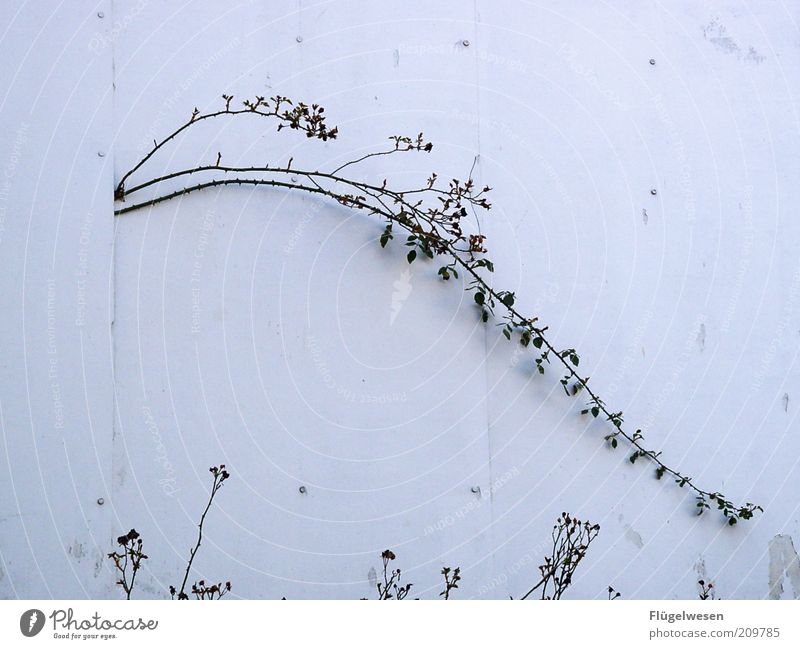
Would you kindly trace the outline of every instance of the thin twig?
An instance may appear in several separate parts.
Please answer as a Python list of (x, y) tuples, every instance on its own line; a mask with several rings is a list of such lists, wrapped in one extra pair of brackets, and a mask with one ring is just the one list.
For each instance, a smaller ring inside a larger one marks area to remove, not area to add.
[(227, 478), (228, 480), (229, 474), (225, 469), (224, 464), (217, 467), (211, 467), (210, 470), (213, 476), (213, 482), (212, 487), (207, 504), (201, 516), (198, 526), (198, 536), (194, 547), (190, 551), (190, 556), (185, 571), (182, 583), (177, 595), (179, 599), (188, 599), (185, 589), (192, 566), (194, 560), (202, 542), (204, 522), (213, 502), (215, 496)]

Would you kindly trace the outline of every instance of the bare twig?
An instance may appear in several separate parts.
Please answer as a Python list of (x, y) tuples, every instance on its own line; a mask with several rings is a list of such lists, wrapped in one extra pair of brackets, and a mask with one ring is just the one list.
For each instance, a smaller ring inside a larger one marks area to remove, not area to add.
[(459, 566), (452, 570), (448, 567), (442, 567), (442, 573), (445, 584), (445, 589), (438, 594), (445, 600), (449, 600), (450, 598), (451, 591), (459, 588), (458, 583), (461, 579)]
[[(182, 583), (179, 590), (170, 585), (170, 593), (172, 597), (181, 600), (189, 599), (185, 590), (193, 562), (201, 545), (205, 520), (216, 495), (230, 475), (223, 464), (218, 467), (214, 466), (209, 469), (213, 477), (212, 487), (207, 504), (201, 516), (198, 526), (198, 535), (195, 545), (190, 551), (190, 555), (186, 566)], [(230, 590), (230, 582), (226, 582), (226, 588), (223, 593), (220, 585), (205, 589), (205, 581), (200, 581), (192, 587), (192, 593), (196, 595), (198, 599), (213, 599), (215, 594), (220, 598)], [(201, 595), (213, 595), (209, 597), (201, 597)]]
[(399, 601), (405, 599), (409, 593), (413, 584), (409, 583), (405, 585), (401, 585), (401, 569), (393, 569), (389, 574), (389, 563), (397, 558), (392, 551), (387, 549), (381, 555), (383, 566), (383, 583), (377, 582), (378, 600), (390, 600), (394, 599)]
[(538, 567), (542, 578), (524, 595), (520, 599), (525, 600), (541, 587), (540, 600), (559, 600), (572, 582), (573, 576), (579, 564), (585, 557), (590, 545), (596, 538), (599, 532), (600, 526), (579, 520), (564, 512), (553, 529), (552, 536), (553, 545), (551, 555), (546, 557), (544, 563)]
[(279, 122), (278, 129), (288, 128), (302, 131), (310, 138), (317, 138), (322, 140), (335, 139), (338, 133), (338, 128), (328, 129), (323, 115), (324, 109), (315, 104), (309, 106), (303, 103), (295, 105), (288, 98), (277, 96), (268, 99), (258, 96), (252, 100), (247, 99), (242, 102), (243, 109), (230, 109), (233, 96), (223, 95), (225, 109), (202, 114), (195, 108), (189, 120), (163, 139), (154, 143), (154, 147), (131, 169), (121, 178), (115, 190), (115, 200), (124, 200), (126, 195), (125, 183), (129, 177), (139, 169), (162, 148), (191, 126), (203, 121), (222, 116), (251, 115), (276, 118)]
[(201, 580), (192, 586), (192, 592), (198, 600), (211, 600), (220, 599), (225, 595), (231, 591), (231, 582), (219, 583), (208, 585), (207, 586), (204, 580)]
[[(136, 529), (132, 529), (125, 535), (118, 537), (117, 542), (122, 548), (121, 552), (114, 551), (106, 555), (112, 560), (119, 575), (117, 583), (124, 591), (127, 600), (130, 600), (137, 574), (141, 567), (141, 562), (149, 557), (143, 553), (143, 541)], [(130, 566), (130, 576), (127, 570)]]

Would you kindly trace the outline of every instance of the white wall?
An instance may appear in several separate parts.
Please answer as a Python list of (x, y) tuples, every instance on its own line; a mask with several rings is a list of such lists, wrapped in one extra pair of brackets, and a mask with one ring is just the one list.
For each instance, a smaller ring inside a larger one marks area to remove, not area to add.
[[(610, 583), (628, 598), (695, 597), (698, 577), (710, 578), (723, 598), (800, 597), (797, 558), (787, 536), (800, 541), (798, 460), (800, 232), (793, 189), (798, 187), (798, 13), (792, 2), (553, 2), (163, 2), (3, 3), (0, 67), (0, 253), (2, 260), (0, 406), (0, 594), (4, 597), (118, 597), (106, 555), (118, 534), (136, 526), (150, 555), (139, 596), (162, 597), (179, 576), (209, 484), (208, 466), (224, 461), (233, 473), (210, 517), (196, 576), (232, 580), (236, 597), (362, 597), (374, 594), (368, 576), (390, 546), (419, 597), (436, 597), (442, 564), (462, 566), (461, 597), (518, 597), (532, 582), (555, 518), (563, 509), (601, 523), (601, 534), (570, 592), (572, 597), (603, 598)], [(483, 327), (458, 288), (437, 283), (432, 265), (406, 265), (401, 247), (378, 248), (379, 223), (334, 205), (266, 189), (211, 191), (114, 219), (112, 186), (156, 137), (166, 135), (193, 110), (218, 106), (223, 91), (242, 96), (279, 94), (323, 104), (342, 135), (335, 143), (309, 142), (261, 121), (200, 128), (153, 160), (140, 179), (196, 160), (259, 163), (289, 158), (326, 168), (384, 144), (387, 135), (423, 131), (436, 145), (433, 155), (363, 165), (362, 175), (408, 185), (436, 170), (445, 176), (466, 176), (477, 154), (476, 178), (494, 187), (494, 209), (482, 219), (502, 287), (516, 291), (523, 309), (538, 314), (560, 346), (577, 346), (595, 388), (677, 466), (709, 488), (764, 505), (766, 514), (730, 530), (717, 516), (695, 517), (690, 496), (603, 446), (603, 426), (589, 425), (563, 395), (555, 373), (540, 378), (493, 327)]]

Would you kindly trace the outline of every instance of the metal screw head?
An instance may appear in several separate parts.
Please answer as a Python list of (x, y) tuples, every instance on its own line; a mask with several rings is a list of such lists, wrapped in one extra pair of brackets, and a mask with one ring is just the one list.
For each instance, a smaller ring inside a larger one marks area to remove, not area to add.
[(100, 11), (98, 12), (97, 13), (97, 17), (101, 19), (104, 18), (104, 12)]
[(467, 47), (471, 46), (470, 45), (470, 41), (466, 39), (462, 40), (462, 46)]
[(306, 487), (305, 486), (301, 486), (299, 487), (299, 491), (301, 494), (305, 494), (307, 491)]
[(96, 500), (97, 504), (101, 506), (105, 503), (104, 498), (101, 497)]
[(105, 157), (105, 152), (103, 151), (98, 151), (97, 153), (98, 157)]
[(654, 188), (650, 190), (651, 195), (655, 196), (656, 194), (657, 196), (657, 190)]
[(303, 42), (303, 37), (300, 35), (299, 34), (296, 38), (296, 42), (299, 43)]
[(652, 58), (649, 61), (650, 65), (654, 65), (656, 64), (656, 60)]
[(476, 485), (471, 487), (471, 491), (473, 494), (477, 494), (481, 492), (480, 486), (479, 486)]

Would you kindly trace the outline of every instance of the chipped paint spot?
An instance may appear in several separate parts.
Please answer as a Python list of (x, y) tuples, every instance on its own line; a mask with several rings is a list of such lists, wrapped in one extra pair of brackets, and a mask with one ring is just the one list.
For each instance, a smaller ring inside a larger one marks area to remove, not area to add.
[(369, 571), (367, 576), (369, 584), (373, 588), (377, 588), (377, 574), (375, 568), (371, 567)]
[(630, 525), (625, 522), (623, 513), (618, 515), (618, 520), (625, 531), (624, 538), (640, 549), (643, 547), (644, 543), (642, 536)]
[(646, 225), (648, 224), (648, 220), (649, 218), (646, 209), (642, 209), (642, 217), (644, 225)]
[(788, 393), (784, 393), (783, 397), (782, 398), (783, 407), (785, 412), (788, 412), (789, 401), (789, 397)]
[(157, 587), (151, 583), (147, 581), (143, 581), (141, 582), (137, 581), (136, 584), (137, 589), (154, 596), (160, 596), (164, 594), (160, 587)]
[(629, 525), (626, 525), (625, 538), (639, 549), (643, 547), (644, 543), (642, 538), (640, 534)]
[(4, 523), (9, 521), (13, 519), (22, 518), (22, 514), (18, 513), (16, 514), (12, 514), (1, 516), (0, 517), (0, 523)]
[(114, 473), (114, 477), (116, 482), (116, 487), (121, 488), (123, 487), (126, 479), (126, 468), (123, 463)]
[(737, 59), (758, 64), (764, 61), (765, 57), (761, 55), (751, 46), (748, 47), (746, 52), (727, 32), (727, 28), (719, 22), (718, 18), (714, 18), (706, 26), (702, 28), (704, 38), (718, 49), (728, 54), (734, 55)]
[(769, 543), (769, 598), (775, 600), (781, 599), (784, 591), (784, 581), (787, 576), (793, 591), (793, 599), (800, 599), (800, 561), (790, 535), (778, 534)]
[(396, 49), (393, 51), (394, 65), (395, 68), (399, 67), (400, 55), (399, 49)]
[(697, 575), (698, 580), (708, 581), (706, 566), (705, 561), (702, 555), (701, 555), (695, 564), (694, 569)]
[(102, 570), (104, 562), (105, 556), (102, 551), (98, 549), (95, 551), (94, 572), (94, 577), (98, 578)]
[(74, 545), (70, 545), (68, 548), (68, 553), (75, 558), (79, 560), (84, 557), (86, 553), (83, 544), (77, 541), (76, 541)]
[(704, 351), (706, 339), (706, 329), (705, 324), (701, 323), (699, 329), (697, 336), (697, 343), (701, 352)]
[(764, 61), (765, 57), (761, 55), (752, 47), (749, 47), (747, 55), (743, 58), (746, 60), (752, 61), (756, 63), (760, 63)]

